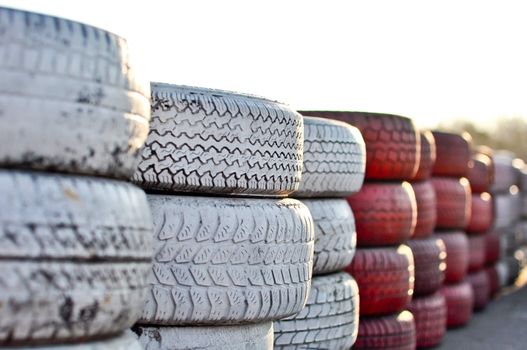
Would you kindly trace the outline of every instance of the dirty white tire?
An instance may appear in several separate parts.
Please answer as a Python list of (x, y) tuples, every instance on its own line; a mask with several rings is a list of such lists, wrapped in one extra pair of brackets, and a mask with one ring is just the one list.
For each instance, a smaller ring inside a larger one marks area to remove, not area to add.
[(59, 18), (0, 7), (0, 112), (0, 166), (54, 170), (66, 172), (130, 178), (137, 163), (138, 150), (147, 138), (150, 111), (148, 82), (139, 80), (129, 59), (125, 40), (108, 32), (83, 24)]
[(151, 129), (141, 156), (141, 161), (132, 179), (143, 188), (174, 191), (285, 196), (298, 189), (302, 169), (303, 133), (303, 123), (301, 115), (282, 104), (261, 98), (224, 91), (158, 83), (152, 83), (152, 116)]
[(520, 220), (521, 216), (521, 197), (517, 187), (513, 186), (509, 192), (496, 194), (494, 196), (494, 228), (499, 229), (505, 228), (509, 228), (513, 226)]
[(505, 151), (500, 151), (495, 153), (493, 157), (494, 169), (494, 181), (491, 187), (491, 193), (503, 193), (508, 191), (511, 186), (518, 184), (520, 180), (519, 171), (513, 165), (515, 155), (511, 152)]
[(350, 264), (355, 253), (356, 247), (356, 235), (355, 222), (351, 208), (345, 199), (305, 199), (301, 201), (308, 207), (313, 219), (315, 230), (314, 258), (313, 275), (331, 273), (342, 269)]
[(274, 322), (275, 334), (274, 348), (284, 350), (317, 349), (348, 350), (354, 343), (357, 336), (359, 320), (359, 291), (355, 281), (348, 273), (340, 272), (335, 274), (323, 276), (317, 276), (313, 278), (311, 289), (306, 306), (298, 315)]
[(314, 229), (310, 213), (306, 206), (294, 199), (265, 199), (148, 195), (154, 222), (154, 262), (149, 292), (140, 323), (163, 325), (222, 324), (250, 322), (259, 322), (287, 317), (300, 311), (306, 302), (312, 271)]
[(157, 326), (136, 326), (132, 329), (137, 333), (139, 341), (144, 347), (145, 350), (201, 350), (205, 349), (210, 350), (271, 350), (273, 347), (273, 326), (272, 322), (235, 326), (211, 326), (189, 327)]
[(304, 154), (302, 176), (299, 190), (292, 195), (297, 198), (306, 197), (346, 197), (359, 191), (363, 183), (365, 173), (366, 157), (365, 143), (359, 130), (346, 123), (335, 120), (304, 116)]

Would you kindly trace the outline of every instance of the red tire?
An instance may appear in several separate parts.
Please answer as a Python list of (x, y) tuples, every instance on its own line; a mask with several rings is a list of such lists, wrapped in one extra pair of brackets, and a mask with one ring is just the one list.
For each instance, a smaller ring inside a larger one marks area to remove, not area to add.
[(484, 233), (489, 230), (492, 226), (494, 221), (494, 217), (492, 197), (489, 193), (485, 192), (484, 193), (472, 194), (471, 205), (471, 213), (469, 222), (465, 230), (469, 233)]
[(413, 315), (409, 311), (404, 311), (398, 314), (375, 318), (361, 318), (360, 321), (357, 339), (352, 349), (363, 350), (373, 350), (377, 349), (390, 350), (414, 350), (416, 347), (416, 329)]
[(447, 328), (453, 328), (460, 327), (466, 325), (472, 317), (473, 311), (474, 295), (470, 283), (466, 281), (456, 284), (442, 286), (441, 293), (446, 298), (447, 312)]
[(365, 183), (358, 194), (348, 197), (348, 201), (352, 208), (355, 218), (357, 234), (357, 246), (364, 246), (395, 245), (402, 243), (411, 237), (415, 228), (417, 213), (415, 195), (410, 184), (406, 182), (388, 183)]
[(489, 282), (489, 298), (494, 298), (497, 294), (499, 292), (500, 286), (499, 277), (498, 272), (495, 265), (493, 265), (486, 268), (485, 269)]
[(467, 177), (470, 183), (472, 192), (475, 193), (479, 193), (486, 192), (490, 191), (491, 186), (493, 182), (494, 174), (494, 169), (491, 157), (482, 153), (478, 153), (473, 155), (471, 160), (469, 164), (469, 168), (468, 172)]
[(471, 195), (469, 183), (465, 178), (461, 178), (433, 177), (431, 180), (436, 194), (437, 204), (436, 208), (437, 212), (437, 216), (436, 227), (444, 229), (465, 229), (470, 219), (471, 207)]
[(417, 209), (417, 218), (413, 238), (422, 238), (430, 236), (435, 228), (437, 215), (436, 210), (436, 195), (432, 183), (429, 181), (417, 182), (411, 184), (415, 194)]
[(485, 259), (486, 265), (491, 265), (498, 261), (500, 257), (500, 234), (496, 231), (490, 231), (485, 234)]
[(402, 245), (401, 246), (392, 248), (366, 248), (357, 250), (353, 261), (345, 270), (354, 277), (359, 287), (360, 297), (360, 316), (366, 316), (383, 315), (401, 311), (407, 306), (411, 299), (414, 285), (414, 265), (412, 253), (409, 247)]
[(483, 310), (487, 305), (489, 301), (491, 291), (490, 290), (490, 282), (487, 274), (485, 270), (480, 270), (480, 271), (468, 274), (467, 280), (470, 284), (473, 292), (474, 297), (474, 301), (473, 306), (475, 311)]
[(421, 181), (428, 180), (431, 176), (436, 157), (435, 141), (433, 135), (430, 131), (422, 131), (419, 133), (420, 147), (420, 158), (418, 170), (416, 174), (413, 179), (413, 181)]
[(445, 245), (447, 255), (446, 260), (445, 283), (456, 283), (462, 281), (465, 277), (468, 271), (469, 257), (469, 251), (468, 240), (465, 234), (460, 232), (452, 232), (435, 234), (437, 237), (442, 239)]
[(409, 311), (413, 314), (416, 327), (416, 344), (418, 348), (427, 348), (436, 346), (440, 344), (446, 332), (447, 324), (447, 310), (445, 297), (440, 293), (438, 292), (428, 296), (413, 298), (408, 308)]
[(469, 257), (469, 266), (468, 268), (469, 272), (473, 272), (481, 270), (485, 266), (486, 258), (486, 249), (485, 245), (486, 241), (485, 236), (479, 235), (468, 235)]
[(414, 291), (414, 295), (425, 295), (433, 293), (440, 289), (444, 281), (446, 265), (446, 249), (442, 239), (435, 237), (417, 240), (411, 240), (406, 243), (411, 248), (414, 258), (414, 270), (415, 274)]
[(433, 169), (434, 176), (436, 175), (443, 176), (462, 177), (467, 175), (469, 163), (471, 156), (471, 138), (468, 133), (456, 134), (436, 131), (432, 131), (436, 146), (436, 160)]
[(360, 112), (314, 111), (300, 111), (302, 115), (330, 118), (346, 122), (358, 128), (362, 133), (366, 146), (366, 179), (403, 180), (409, 180), (413, 178), (417, 171), (419, 159), (419, 144), (418, 133), (412, 119), (396, 115)]

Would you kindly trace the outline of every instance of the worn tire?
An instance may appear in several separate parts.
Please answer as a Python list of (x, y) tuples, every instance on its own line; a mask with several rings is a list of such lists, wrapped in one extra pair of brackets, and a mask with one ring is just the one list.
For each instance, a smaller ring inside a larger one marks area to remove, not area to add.
[(363, 183), (365, 171), (366, 153), (364, 141), (358, 129), (344, 122), (312, 117), (304, 117), (304, 137), (303, 168), (299, 190), (292, 195), (297, 198), (306, 197), (346, 197), (359, 191)]
[(313, 218), (315, 239), (314, 248), (314, 252), (313, 275), (330, 273), (338, 271), (344, 268), (350, 264), (355, 253), (356, 245), (356, 237), (355, 222), (353, 214), (349, 205), (345, 199), (307, 199), (302, 201), (308, 208)]
[(414, 295), (427, 295), (435, 292), (440, 289), (444, 281), (446, 265), (446, 249), (442, 239), (435, 237), (417, 240), (409, 240), (406, 244), (411, 248), (414, 259), (415, 283), (414, 281)]
[(218, 90), (156, 83), (152, 83), (152, 118), (149, 135), (141, 154), (141, 160), (133, 178), (135, 182), (144, 188), (158, 190), (172, 191), (285, 196), (298, 189), (301, 177), (303, 154), (303, 125), (302, 116), (280, 103), (261, 98)]
[(521, 198), (517, 186), (513, 186), (510, 188), (511, 192), (504, 193), (494, 194), (494, 229), (505, 229), (513, 227), (515, 223), (519, 221), (521, 216)]
[(485, 192), (484, 193), (472, 194), (471, 205), (471, 213), (469, 221), (466, 228), (467, 233), (476, 234), (482, 234), (486, 232), (493, 226), (494, 220), (494, 216), (492, 196), (489, 193)]
[(404, 311), (398, 314), (375, 318), (361, 318), (359, 328), (358, 338), (352, 349), (365, 350), (372, 350), (376, 349), (391, 350), (414, 350), (416, 347), (416, 327), (413, 315), (409, 311)]
[(496, 265), (492, 265), (485, 268), (485, 272), (489, 281), (489, 298), (492, 299), (498, 294), (500, 287), (499, 275), (497, 270)]
[(424, 181), (420, 182), (415, 182), (411, 184), (416, 198), (417, 216), (416, 224), (413, 236), (413, 238), (424, 238), (429, 236), (433, 233), (436, 223), (437, 218), (436, 205), (436, 196), (434, 188), (430, 181)]
[(492, 184), (494, 180), (494, 166), (491, 157), (481, 153), (475, 153), (472, 157), (469, 167), (467, 178), (471, 186), (472, 193), (481, 193), (490, 191)]
[(483, 269), (476, 272), (468, 273), (467, 280), (470, 284), (473, 291), (474, 299), (473, 307), (475, 311), (479, 311), (485, 308), (489, 302), (490, 294), (490, 282), (488, 278), (487, 273)]
[(411, 185), (406, 182), (387, 182), (383, 183), (365, 183), (361, 191), (357, 194), (347, 198), (355, 215), (357, 234), (357, 242), (359, 246), (365, 246), (394, 245), (402, 243), (411, 237), (415, 228), (417, 215), (417, 208), (415, 196)]
[(408, 308), (409, 311), (413, 314), (416, 327), (416, 344), (418, 348), (429, 348), (439, 345), (446, 333), (447, 321), (447, 310), (445, 297), (440, 293), (438, 292), (433, 294), (416, 298), (413, 298)]
[(41, 169), (80, 174), (99, 175), (129, 179), (135, 169), (138, 151), (147, 138), (150, 113), (148, 81), (138, 81), (133, 65), (129, 61), (126, 41), (118, 36), (94, 27), (60, 18), (12, 9), (0, 8), (0, 70), (2, 78), (0, 82), (0, 141), (0, 166), (18, 168)]
[(47, 345), (35, 346), (31, 345), (12, 347), (2, 347), (2, 350), (75, 350), (145, 350), (137, 340), (134, 334), (130, 331), (126, 331), (126, 332), (113, 338), (81, 343), (75, 343), (51, 345)]
[(469, 264), (468, 268), (469, 272), (473, 272), (481, 270), (485, 266), (486, 258), (486, 246), (485, 248), (486, 241), (485, 237), (481, 235), (468, 235), (469, 259)]
[(517, 171), (513, 166), (514, 154), (510, 152), (501, 152), (493, 155), (494, 171), (494, 182), (491, 188), (492, 193), (504, 193), (508, 191), (510, 187), (519, 183), (519, 176)]
[(433, 169), (433, 175), (436, 176), (463, 177), (467, 175), (469, 167), (469, 162), (471, 158), (471, 138), (468, 133), (458, 134), (436, 131), (432, 131), (435, 140), (436, 150), (436, 160)]
[(500, 243), (500, 236), (498, 232), (493, 230), (486, 233), (485, 236), (485, 261), (486, 265), (491, 265), (495, 264), (498, 260), (500, 256), (500, 250), (501, 252)]
[(346, 272), (350, 273), (355, 279), (359, 287), (360, 295), (360, 316), (367, 316), (382, 315), (400, 311), (404, 309), (410, 301), (413, 293), (414, 281), (414, 264), (411, 249), (407, 246), (402, 245), (398, 247), (380, 248), (370, 248), (358, 249), (351, 265), (346, 268)]
[(274, 322), (274, 349), (290, 350), (311, 349), (324, 349), (345, 350), (350, 349), (356, 340), (359, 323), (359, 291), (356, 283), (352, 277), (346, 273), (341, 272), (331, 275), (314, 277), (306, 306), (300, 313), (291, 317)]
[(470, 187), (468, 181), (464, 178), (459, 179), (455, 178), (439, 177), (433, 177), (431, 180), (436, 194), (437, 206), (436, 205), (437, 214), (436, 227), (443, 229), (464, 229), (469, 222), (471, 213), (471, 196)]
[(162, 325), (229, 324), (252, 322), (261, 322), (283, 318), (299, 312), (306, 302), (312, 273), (314, 228), (311, 216), (306, 206), (294, 199), (263, 199), (148, 195), (154, 223), (154, 262), (149, 294), (146, 301), (140, 323)]
[(155, 326), (149, 326), (137, 325), (133, 327), (133, 331), (137, 334), (139, 342), (143, 345), (145, 350), (223, 350), (265, 350), (272, 349), (273, 345), (273, 326), (272, 322), (264, 322), (264, 323), (230, 326), (221, 325), (193, 327)]
[(466, 325), (471, 320), (473, 312), (474, 295), (470, 283), (466, 281), (464, 281), (457, 284), (450, 284), (443, 286), (440, 292), (446, 298), (447, 312), (447, 328), (457, 328)]
[(432, 132), (428, 131), (419, 131), (420, 149), (420, 158), (418, 170), (412, 181), (423, 181), (428, 180), (432, 176), (432, 172), (436, 157), (436, 151), (435, 140)]
[(305, 115), (335, 119), (346, 122), (358, 128), (361, 132), (366, 144), (366, 179), (409, 180), (415, 176), (419, 163), (419, 134), (412, 120), (408, 118), (395, 115), (361, 112), (314, 111), (299, 111)]
[(469, 248), (467, 236), (461, 232), (452, 231), (448, 232), (436, 233), (435, 236), (441, 239), (444, 243), (446, 250), (446, 259), (445, 282), (448, 283), (456, 283), (462, 281), (465, 277), (468, 271), (469, 257)]

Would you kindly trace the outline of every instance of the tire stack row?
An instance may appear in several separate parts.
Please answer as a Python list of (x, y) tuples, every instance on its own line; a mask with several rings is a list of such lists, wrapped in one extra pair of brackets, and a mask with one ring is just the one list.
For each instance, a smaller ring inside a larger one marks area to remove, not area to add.
[(414, 276), (413, 256), (409, 247), (401, 244), (412, 236), (416, 222), (416, 206), (415, 197), (411, 185), (404, 180), (410, 180), (416, 175), (419, 159), (419, 149), (418, 134), (412, 121), (408, 118), (392, 115), (357, 112), (317, 112), (309, 111), (304, 114), (337, 119), (357, 127), (362, 133), (366, 146), (366, 180), (360, 192), (347, 198), (355, 215), (357, 234), (357, 250), (353, 261), (346, 270), (356, 279), (359, 288), (360, 300), (360, 319), (358, 336), (353, 349), (415, 349), (415, 326), (413, 315), (405, 310), (409, 304), (413, 292)]
[(149, 84), (138, 80), (133, 66), (129, 61), (126, 41), (105, 31), (72, 21), (28, 12), (0, 8), (0, 139), (2, 143), (0, 150), (0, 347), (21, 349), (138, 350), (142, 348), (133, 335), (124, 332), (139, 318), (147, 289), (147, 280), (151, 265), (152, 222), (144, 191), (126, 182), (133, 174), (139, 150), (147, 137), (150, 114), (149, 97)]
[(436, 143), (436, 159), (433, 169), (432, 183), (436, 194), (437, 204), (436, 237), (441, 238), (446, 248), (447, 256), (445, 278), (445, 283), (441, 290), (446, 299), (447, 311), (447, 327), (450, 328), (462, 326), (468, 323), (472, 316), (474, 296), (470, 283), (466, 279), (469, 263), (469, 243), (464, 230), (470, 220), (471, 202), (471, 194), (469, 182), (466, 178), (471, 155), (470, 144), (470, 138), (468, 134), (461, 135), (435, 131), (433, 135)]
[(147, 298), (140, 319), (133, 329), (144, 348), (161, 350), (214, 348), (263, 350), (274, 347), (273, 321), (296, 314), (302, 310), (309, 295), (313, 262), (314, 228), (312, 218), (307, 207), (296, 199), (282, 198), (299, 189), (303, 159), (303, 117), (281, 103), (257, 97), (218, 90), (156, 83), (152, 83), (152, 120), (149, 135), (133, 180), (147, 191), (154, 224), (154, 257)]

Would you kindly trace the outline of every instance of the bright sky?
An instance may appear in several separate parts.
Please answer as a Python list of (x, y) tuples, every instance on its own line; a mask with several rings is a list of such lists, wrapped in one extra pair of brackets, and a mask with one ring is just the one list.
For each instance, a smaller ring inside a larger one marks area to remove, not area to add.
[(501, 116), (527, 116), (527, 3), (520, 1), (431, 1), (268, 1), (163, 1), (159, 0), (129, 1), (0, 0), (2, 5), (61, 16), (95, 25), (126, 37), (141, 69), (151, 80), (248, 92), (283, 101), (298, 109), (326, 109), (361, 110), (401, 114), (414, 118), (421, 127), (435, 126), (439, 121), (463, 117), (477, 121), (484, 126), (491, 125), (491, 120)]

